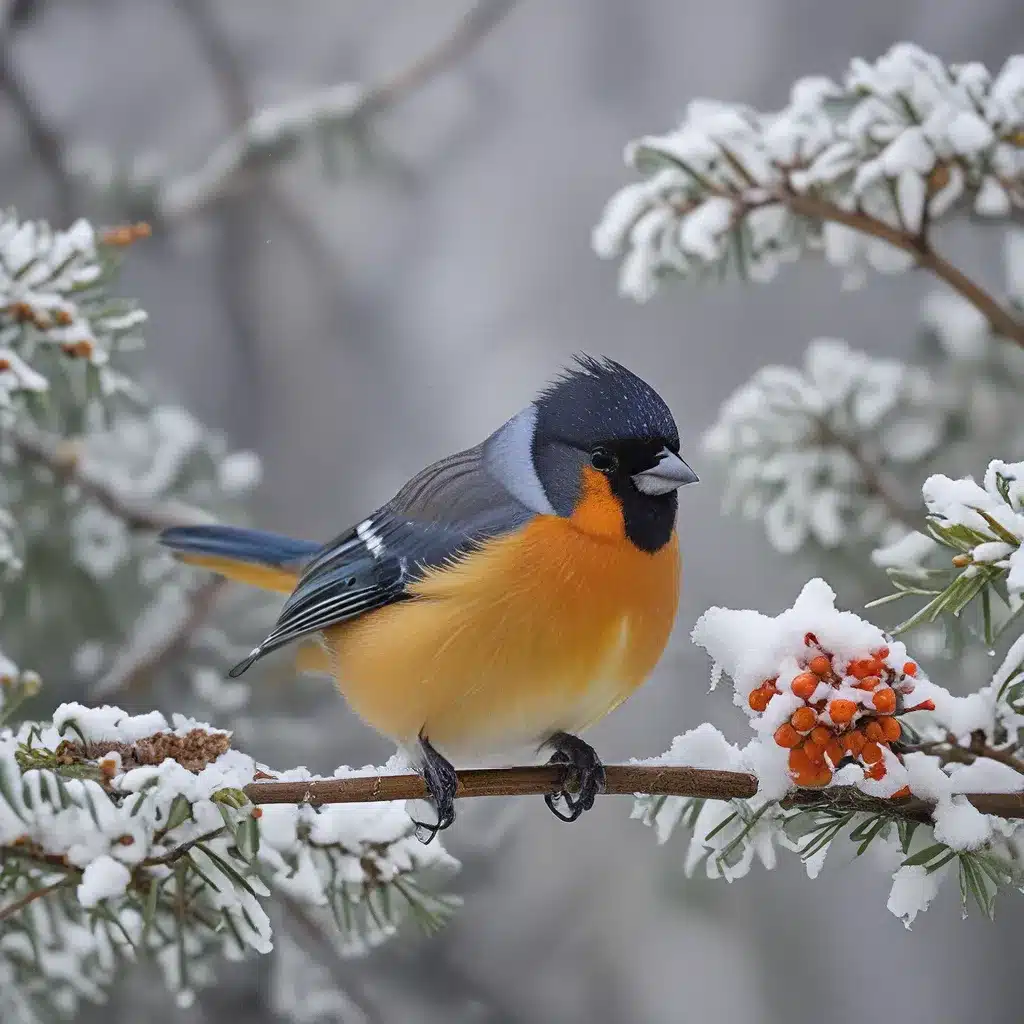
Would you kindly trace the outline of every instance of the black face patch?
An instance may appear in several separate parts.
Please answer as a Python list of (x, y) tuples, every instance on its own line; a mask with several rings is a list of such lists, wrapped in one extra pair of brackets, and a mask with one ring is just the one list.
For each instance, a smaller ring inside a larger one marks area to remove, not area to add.
[(590, 466), (607, 476), (612, 492), (621, 502), (626, 535), (639, 549), (654, 553), (669, 541), (674, 527), (678, 503), (676, 490), (660, 495), (647, 495), (638, 490), (631, 477), (658, 464), (658, 454), (666, 447), (672, 448), (667, 439), (653, 439), (610, 440), (595, 446), (590, 453)]
[(607, 476), (613, 493), (621, 500), (627, 536), (639, 549), (654, 552), (670, 540), (678, 504), (675, 490), (663, 495), (645, 495), (638, 490), (630, 477), (657, 464), (657, 455), (664, 447), (678, 454), (679, 440), (677, 427), (665, 402), (650, 385), (614, 360), (579, 356), (575, 366), (543, 392), (536, 400), (537, 417), (532, 449), (535, 468), (550, 502), (560, 516), (571, 516), (580, 495), (582, 469), (587, 464)]

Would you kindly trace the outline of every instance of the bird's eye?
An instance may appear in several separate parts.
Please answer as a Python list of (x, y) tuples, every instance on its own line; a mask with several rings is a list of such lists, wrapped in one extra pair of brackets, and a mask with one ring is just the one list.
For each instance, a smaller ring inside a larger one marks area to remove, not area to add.
[(605, 448), (597, 447), (591, 453), (591, 463), (592, 467), (600, 472), (605, 473), (613, 472), (618, 467), (618, 459)]

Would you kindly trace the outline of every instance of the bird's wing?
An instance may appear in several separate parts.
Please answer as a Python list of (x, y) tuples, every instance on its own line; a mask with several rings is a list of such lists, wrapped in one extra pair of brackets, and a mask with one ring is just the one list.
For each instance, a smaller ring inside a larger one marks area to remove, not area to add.
[(482, 542), (518, 528), (534, 514), (514, 497), (488, 469), (482, 444), (447, 458), (418, 473), (393, 499), (369, 517), (324, 546), (308, 564), (284, 606), (273, 630), (253, 652), (230, 671), (232, 676), (240, 675), (258, 658), (290, 642), (405, 598), (407, 586), (432, 568), (458, 558)]

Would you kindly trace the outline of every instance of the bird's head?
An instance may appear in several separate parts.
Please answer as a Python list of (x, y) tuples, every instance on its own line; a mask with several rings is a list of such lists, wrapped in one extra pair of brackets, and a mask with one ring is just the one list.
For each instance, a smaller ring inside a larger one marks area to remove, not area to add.
[(513, 445), (529, 446), (529, 464), (519, 478), (533, 477), (529, 504), (534, 510), (567, 518), (585, 532), (611, 538), (625, 536), (643, 551), (655, 552), (671, 538), (677, 506), (677, 488), (698, 478), (680, 456), (678, 430), (668, 406), (651, 386), (616, 361), (579, 356), (574, 365), (542, 391), (534, 403), (503, 427), (507, 455)]

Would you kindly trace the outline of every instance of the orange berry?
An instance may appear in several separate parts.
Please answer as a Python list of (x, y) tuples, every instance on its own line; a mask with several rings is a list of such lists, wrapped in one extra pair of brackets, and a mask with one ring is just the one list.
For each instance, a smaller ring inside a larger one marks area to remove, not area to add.
[(861, 759), (867, 764), (872, 765), (882, 760), (882, 752), (881, 748), (877, 742), (869, 741), (864, 744), (861, 753)]
[(802, 706), (795, 711), (790, 720), (793, 727), (801, 732), (806, 732), (812, 729), (817, 721), (817, 716), (811, 708), (806, 706)]
[(909, 786), (904, 786), (892, 794), (891, 793), (890, 799), (898, 799), (912, 796), (912, 792)]
[(810, 734), (810, 739), (817, 744), (823, 747), (827, 745), (833, 737), (833, 733), (827, 727), (819, 725), (812, 730)]
[(811, 763), (817, 766), (824, 763), (824, 759), (825, 747), (812, 740), (807, 740), (803, 745), (802, 749)]
[(832, 738), (826, 746), (825, 752), (827, 763), (831, 763), (832, 767), (835, 768), (843, 758), (845, 752), (842, 744), (838, 738)]
[(811, 672), (805, 672), (796, 676), (792, 682), (792, 692), (801, 699), (806, 700), (810, 698), (819, 684), (819, 678)]
[(855, 756), (859, 756), (866, 742), (865, 733), (858, 729), (854, 729), (847, 733), (842, 740), (844, 749)]
[(817, 771), (814, 766), (810, 766), (806, 769), (798, 771), (794, 774), (793, 779), (797, 786), (804, 787), (812, 787), (816, 785)]
[(884, 733), (881, 725), (877, 720), (872, 719), (864, 726), (864, 733), (868, 740), (875, 742), (882, 742), (884, 739)]
[(833, 773), (827, 766), (823, 766), (817, 770), (817, 771), (814, 783), (815, 786), (826, 786), (832, 781)]
[(936, 710), (935, 704), (930, 698), (912, 707), (904, 709), (904, 713), (921, 710), (934, 711)]
[(881, 678), (876, 675), (863, 677), (857, 684), (858, 688), (865, 690), (874, 690), (881, 682)]
[(899, 741), (902, 730), (899, 722), (889, 715), (880, 719), (880, 724), (884, 740), (889, 743)]
[(796, 748), (790, 750), (788, 758), (788, 764), (789, 768), (792, 773), (808, 772), (813, 771), (813, 767), (803, 748)]
[(918, 668), (917, 664), (912, 661), (908, 661), (903, 666), (903, 674), (910, 676), (914, 676), (917, 674)]
[(764, 712), (767, 708), (771, 698), (772, 694), (768, 693), (763, 687), (759, 687), (750, 691), (748, 702), (750, 708), (756, 712)]
[(857, 706), (852, 700), (844, 699), (837, 699), (830, 702), (828, 706), (829, 713), (833, 721), (837, 724), (846, 724), (850, 722), (857, 710)]
[(780, 746), (786, 748), (793, 748), (799, 745), (802, 739), (799, 733), (789, 723), (785, 723), (778, 728), (774, 734), (774, 740)]
[(873, 674), (872, 669), (872, 663), (870, 659), (857, 659), (850, 662), (847, 668), (848, 674), (858, 679), (862, 679), (866, 676)]
[(892, 714), (896, 708), (896, 695), (894, 690), (889, 687), (885, 687), (876, 691), (872, 697), (872, 702), (875, 708), (883, 714)]
[(829, 658), (824, 655), (817, 655), (808, 662), (808, 669), (820, 677), (830, 674), (831, 669), (831, 662)]
[(865, 777), (876, 780), (880, 780), (885, 777), (887, 770), (885, 763), (881, 759), (865, 770)]
[(888, 646), (883, 646), (874, 652), (874, 657), (880, 661), (884, 661), (890, 654), (890, 650)]

